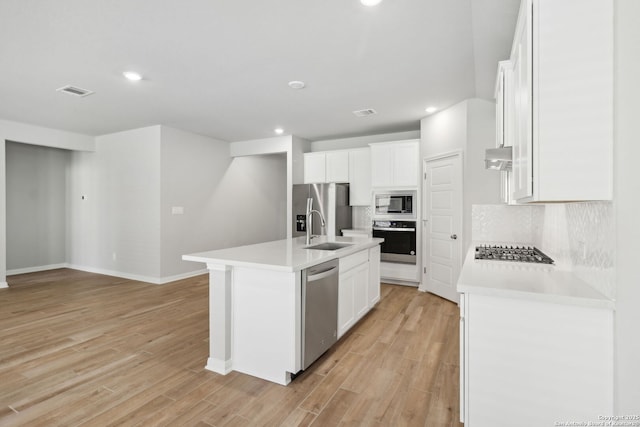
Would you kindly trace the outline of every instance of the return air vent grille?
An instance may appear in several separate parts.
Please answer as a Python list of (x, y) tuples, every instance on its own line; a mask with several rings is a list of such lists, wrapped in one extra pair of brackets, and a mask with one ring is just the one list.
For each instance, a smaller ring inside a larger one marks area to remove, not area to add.
[(94, 92), (92, 91), (69, 85), (67, 85), (58, 89), (57, 90), (57, 91), (66, 93), (74, 96), (83, 97), (93, 94)]
[(359, 110), (353, 111), (353, 114), (357, 116), (358, 117), (363, 117), (372, 115), (377, 114), (377, 113), (378, 112), (373, 109), (362, 109), (364, 110)]

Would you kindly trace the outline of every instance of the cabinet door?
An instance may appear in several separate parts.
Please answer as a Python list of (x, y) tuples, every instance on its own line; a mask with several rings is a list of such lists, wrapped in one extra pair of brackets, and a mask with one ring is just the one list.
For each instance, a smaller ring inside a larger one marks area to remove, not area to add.
[(362, 317), (369, 309), (368, 291), (369, 285), (369, 267), (368, 263), (364, 263), (354, 269), (354, 279), (353, 283), (354, 299), (354, 311), (356, 320)]
[(492, 426), (505, 425), (505, 420), (527, 420), (528, 425), (543, 426), (565, 419), (584, 420), (595, 419), (596, 414), (613, 413), (613, 312), (607, 309), (575, 306), (523, 299), (514, 299), (465, 293), (465, 323), (466, 385), (466, 425)]
[(340, 274), (339, 279), (338, 306), (338, 339), (355, 323), (354, 300), (354, 286), (355, 282), (354, 269)]
[(393, 180), (394, 176), (393, 167), (393, 147), (390, 145), (371, 145), (371, 163), (372, 185), (374, 187), (388, 187), (394, 185)]
[[(514, 56), (514, 104), (515, 122), (513, 152), (513, 195), (516, 200), (528, 198), (533, 196), (532, 157), (532, 96), (531, 33), (531, 14), (527, 14), (516, 34)], [(528, 7), (526, 11), (530, 9), (531, 1), (527, 0)]]
[(349, 153), (349, 172), (350, 194), (350, 205), (355, 206), (369, 206), (371, 203), (371, 160), (370, 149), (364, 149), (351, 150)]
[(380, 257), (381, 249), (379, 245), (369, 250), (369, 278), (368, 301), (369, 308), (373, 307), (380, 299)]
[(349, 182), (349, 153), (346, 149), (342, 151), (332, 152), (326, 152), (326, 182), (343, 183)]
[(504, 70), (501, 65), (499, 68), (495, 95), (496, 103), (496, 147), (501, 147), (504, 143), (504, 100), (505, 96), (504, 89)]
[(314, 184), (326, 182), (326, 157), (325, 153), (304, 153), (304, 184)]
[(393, 186), (409, 186), (413, 187), (418, 185), (419, 146), (417, 142), (413, 142), (409, 143), (402, 143), (393, 146)]

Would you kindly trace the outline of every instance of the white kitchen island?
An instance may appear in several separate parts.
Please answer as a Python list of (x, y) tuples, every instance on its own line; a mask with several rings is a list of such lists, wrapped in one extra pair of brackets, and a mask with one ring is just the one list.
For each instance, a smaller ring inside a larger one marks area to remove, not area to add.
[[(379, 275), (380, 243), (384, 239), (336, 237), (332, 241), (351, 244), (344, 248), (332, 251), (307, 249), (304, 237), (184, 255), (183, 260), (206, 263), (209, 273), (209, 318), (210, 352), (206, 369), (223, 375), (235, 370), (284, 385), (290, 383), (291, 375), (302, 370), (301, 294), (302, 270), (330, 260), (339, 259), (340, 276), (338, 310), (339, 335), (343, 333), (370, 309), (379, 299)], [(326, 236), (313, 239), (313, 245), (327, 241)], [(354, 301), (363, 301), (365, 307), (354, 307)], [(354, 272), (361, 274), (360, 280), (353, 280)]]

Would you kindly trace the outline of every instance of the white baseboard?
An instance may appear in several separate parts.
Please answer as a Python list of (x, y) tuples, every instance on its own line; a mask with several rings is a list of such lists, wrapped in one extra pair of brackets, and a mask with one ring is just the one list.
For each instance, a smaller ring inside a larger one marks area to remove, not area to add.
[(164, 284), (193, 277), (205, 274), (209, 273), (208, 272), (207, 268), (199, 270), (171, 276), (169, 276), (161, 278), (159, 283), (157, 284)]
[[(7, 276), (30, 273), (65, 268), (105, 275), (132, 280), (155, 284), (165, 284), (179, 280), (185, 279), (208, 273), (208, 269), (202, 269), (195, 271), (183, 273), (176, 275), (159, 278), (147, 276), (125, 273), (117, 271), (78, 265), (74, 264), (62, 263), (60, 264), (55, 264), (40, 266), (17, 269), (7, 270), (6, 274)], [(0, 288), (4, 288), (8, 287), (7, 282), (0, 282)]]
[(7, 276), (22, 274), (37, 272), (50, 270), (63, 268), (67, 268), (69, 264), (63, 263), (58, 264), (52, 264), (48, 265), (31, 267), (16, 269), (7, 270), (6, 273)]
[(419, 288), (419, 283), (417, 282), (403, 280), (399, 280), (394, 278), (381, 277), (380, 281), (383, 283), (397, 285), (407, 286)]
[(222, 375), (226, 375), (232, 371), (232, 360), (222, 360), (210, 357), (209, 357), (207, 361), (207, 366), (206, 364), (205, 369)]
[(122, 278), (132, 280), (161, 285), (175, 281), (184, 279), (207, 273), (206, 269), (199, 270), (197, 271), (184, 273), (177, 275), (160, 278), (126, 273), (117, 271), (91, 267), (72, 264), (68, 264), (67, 267), (73, 269), (88, 272)]

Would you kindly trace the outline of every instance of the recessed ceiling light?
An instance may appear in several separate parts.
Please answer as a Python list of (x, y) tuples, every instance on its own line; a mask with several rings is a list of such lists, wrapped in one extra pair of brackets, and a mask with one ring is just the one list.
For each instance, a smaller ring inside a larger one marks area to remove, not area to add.
[(383, 0), (360, 0), (361, 4), (362, 4), (366, 6), (374, 6), (380, 3)]
[(437, 108), (432, 106), (430, 107), (428, 107), (424, 110), (429, 114), (431, 114), (437, 111)]
[(123, 73), (124, 77), (131, 81), (139, 81), (143, 78), (142, 77), (139, 73), (132, 71), (126, 71), (124, 72)]
[(300, 81), (290, 81), (288, 84), (289, 87), (293, 89), (302, 89), (306, 86), (304, 82)]
[(274, 132), (279, 135), (283, 134), (284, 133), (284, 129), (282, 128), (277, 128), (273, 130), (275, 131)]

